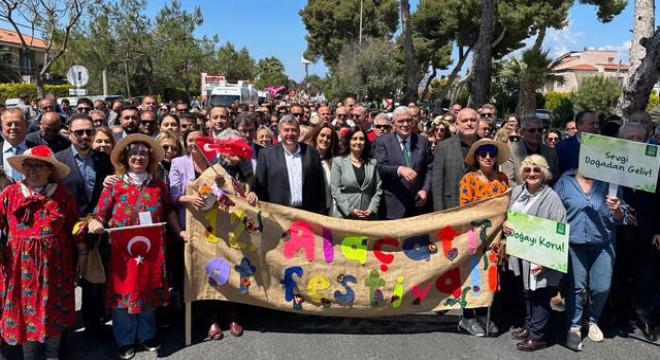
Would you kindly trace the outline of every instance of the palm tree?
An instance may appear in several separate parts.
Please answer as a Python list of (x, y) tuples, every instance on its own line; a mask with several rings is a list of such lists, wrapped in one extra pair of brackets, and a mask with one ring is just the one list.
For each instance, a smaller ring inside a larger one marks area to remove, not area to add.
[(259, 60), (256, 65), (256, 75), (260, 78), (265, 75), (270, 74), (277, 74), (284, 73), (284, 66), (282, 62), (278, 58), (274, 57), (268, 57)]
[(499, 76), (513, 80), (518, 84), (519, 90), (518, 104), (515, 111), (518, 116), (522, 117), (534, 114), (536, 107), (536, 92), (544, 86), (549, 81), (556, 81), (563, 82), (563, 77), (552, 74), (551, 71), (552, 59), (548, 56), (549, 51), (544, 51), (529, 49), (523, 52), (522, 58), (513, 57), (509, 60), (505, 60), (499, 73)]

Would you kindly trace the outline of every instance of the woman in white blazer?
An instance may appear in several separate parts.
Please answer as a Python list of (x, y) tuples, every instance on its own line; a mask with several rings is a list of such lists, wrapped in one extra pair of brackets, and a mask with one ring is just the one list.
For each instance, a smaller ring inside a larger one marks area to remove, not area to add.
[(358, 127), (351, 127), (342, 139), (344, 155), (334, 158), (331, 173), (331, 191), (335, 204), (331, 212), (331, 216), (342, 218), (362, 220), (376, 220), (382, 193), (381, 180), (376, 167), (376, 160), (372, 158), (371, 143), (363, 130)]

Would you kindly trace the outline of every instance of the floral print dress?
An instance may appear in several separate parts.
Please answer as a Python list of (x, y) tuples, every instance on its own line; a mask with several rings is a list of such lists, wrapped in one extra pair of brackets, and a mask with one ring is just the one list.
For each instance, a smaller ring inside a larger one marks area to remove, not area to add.
[(76, 321), (74, 288), (73, 241), (71, 231), (78, 218), (75, 199), (66, 186), (53, 183), (46, 186), (43, 194), (34, 194), (25, 184), (19, 183), (7, 187), (0, 195), (0, 229), (8, 230), (8, 238), (2, 253), (2, 272), (0, 276), (0, 293), (2, 297), (2, 314), (0, 322), (0, 330), (5, 341), (9, 344), (14, 345), (30, 341), (45, 342), (48, 338), (59, 335), (68, 327), (74, 325)]
[(483, 182), (479, 177), (479, 172), (468, 172), (460, 181), (459, 205), (463, 205), (481, 200), (504, 193), (508, 188), (508, 179), (505, 173), (497, 172), (497, 178), (489, 183)]
[[(164, 222), (168, 213), (174, 209), (167, 186), (162, 180), (155, 178), (146, 181), (146, 185), (140, 186), (133, 184), (125, 177), (103, 191), (94, 214), (109, 228), (113, 228), (139, 225), (138, 212), (150, 212), (154, 223)], [(165, 260), (163, 260), (160, 286), (131, 293), (123, 293), (116, 290), (111, 276), (108, 277), (108, 288), (107, 292), (108, 306), (112, 308), (127, 309), (128, 313), (135, 314), (160, 306), (167, 305), (168, 291)], [(166, 260), (165, 252), (166, 246), (161, 246), (163, 254), (162, 258)], [(111, 267), (114, 262), (110, 261), (110, 273), (118, 270)], [(141, 192), (143, 193), (141, 202), (139, 199)], [(162, 237), (163, 245), (166, 239)]]

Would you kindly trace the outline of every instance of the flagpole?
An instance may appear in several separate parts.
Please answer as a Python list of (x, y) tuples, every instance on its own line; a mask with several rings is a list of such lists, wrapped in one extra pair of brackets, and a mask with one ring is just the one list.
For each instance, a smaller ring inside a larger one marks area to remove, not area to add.
[(120, 230), (132, 229), (137, 228), (146, 228), (160, 226), (167, 224), (166, 222), (161, 222), (157, 223), (147, 224), (141, 225), (135, 225), (123, 227), (107, 228), (105, 230), (106, 232), (110, 232)]

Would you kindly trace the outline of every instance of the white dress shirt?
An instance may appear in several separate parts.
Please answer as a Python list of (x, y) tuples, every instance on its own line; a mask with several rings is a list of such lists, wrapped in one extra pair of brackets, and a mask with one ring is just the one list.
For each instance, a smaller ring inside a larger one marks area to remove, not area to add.
[(301, 207), (303, 203), (303, 196), (302, 192), (303, 184), (302, 162), (300, 145), (298, 145), (296, 151), (293, 153), (290, 152), (283, 146), (289, 181), (290, 193), (290, 206), (295, 207)]

